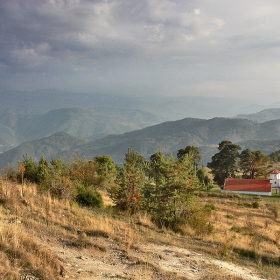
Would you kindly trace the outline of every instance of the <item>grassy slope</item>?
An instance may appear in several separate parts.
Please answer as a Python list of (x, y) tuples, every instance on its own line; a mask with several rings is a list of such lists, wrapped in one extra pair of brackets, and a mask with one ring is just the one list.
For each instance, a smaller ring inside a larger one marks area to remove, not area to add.
[[(156, 263), (174, 253), (170, 248), (181, 248), (181, 253), (177, 252), (177, 258), (186, 260), (191, 257), (183, 253), (183, 247), (203, 254), (203, 259), (210, 257), (235, 263), (256, 269), (267, 279), (274, 279), (280, 273), (279, 262), (279, 199), (271, 198), (263, 198), (222, 195), (215, 192), (200, 195), (201, 200), (206, 203), (213, 203), (216, 207), (211, 219), (215, 230), (213, 235), (201, 237), (195, 235), (192, 229), (185, 227), (186, 235), (182, 236), (166, 230), (160, 230), (155, 227), (146, 215), (131, 218), (113, 213), (110, 207), (103, 211), (92, 211), (80, 208), (68, 201), (62, 201), (52, 198), (46, 194), (38, 194), (35, 185), (29, 185), (22, 187), (13, 183), (1, 181), (0, 188), (0, 279), (19, 279), (24, 275), (34, 275), (39, 279), (62, 279), (65, 273), (71, 279), (93, 279), (97, 272), (89, 267), (84, 272), (89, 278), (84, 277), (74, 263), (71, 267), (70, 251), (77, 250), (80, 254), (85, 255), (84, 262), (94, 259), (100, 260), (99, 271), (104, 263), (103, 269), (113, 269), (113, 267), (121, 268), (125, 265), (134, 269), (135, 277), (130, 278), (129, 273), (121, 275), (125, 279), (190, 279), (181, 276), (177, 273), (159, 269)], [(208, 265), (201, 265), (199, 269), (201, 273), (196, 279), (243, 279), (238, 276), (229, 276)], [(143, 244), (155, 244), (152, 246), (168, 246), (169, 250), (163, 250), (161, 254), (156, 252), (140, 256), (140, 249)], [(197, 266), (196, 261), (189, 263), (185, 261), (184, 266)], [(254, 201), (259, 202), (260, 208), (251, 208)], [(114, 275), (108, 272), (107, 276), (112, 279)]]

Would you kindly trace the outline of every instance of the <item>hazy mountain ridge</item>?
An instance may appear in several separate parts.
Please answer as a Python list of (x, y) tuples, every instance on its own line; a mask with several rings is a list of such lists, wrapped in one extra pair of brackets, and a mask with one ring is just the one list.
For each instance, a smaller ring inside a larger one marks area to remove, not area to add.
[(94, 111), (78, 108), (63, 108), (61, 109), (56, 109), (43, 114), (28, 114), (2, 113), (0, 116), (0, 130), (1, 134), (0, 139), (0, 143), (2, 146), (0, 150), (4, 151), (9, 149), (24, 142), (49, 136), (57, 132), (63, 131), (80, 138), (84, 138), (97, 139), (113, 133), (117, 134), (145, 127), (157, 123), (161, 122), (161, 119), (149, 113), (139, 111), (123, 110), (119, 111), (115, 110), (112, 115), (104, 113), (97, 113)]
[[(175, 153), (179, 149), (188, 145), (198, 146), (202, 151), (203, 161), (208, 160), (219, 142), (226, 139), (230, 140), (235, 143), (245, 143), (252, 140), (258, 147), (262, 146), (265, 140), (275, 140), (280, 139), (280, 127), (275, 119), (280, 113), (280, 108), (266, 109), (258, 113), (249, 114), (257, 109), (266, 107), (267, 105), (252, 104), (248, 101), (225, 98), (193, 97), (135, 96), (65, 92), (54, 90), (42, 90), (34, 92), (0, 92), (0, 151), (6, 151), (0, 158), (2, 168), (5, 162), (15, 163), (15, 158), (21, 159), (25, 149), (30, 155), (35, 154), (38, 159), (38, 154), (33, 151), (32, 144), (34, 139), (40, 139), (33, 145), (47, 158), (60, 155), (67, 159), (74, 155), (90, 158), (96, 155), (107, 154), (111, 155), (116, 162), (122, 162), (128, 147), (132, 148), (147, 157), (160, 150), (169, 153)], [(91, 141), (71, 144), (71, 148), (64, 150), (58, 145), (58, 149), (46, 147), (56, 141), (51, 135), (59, 132), (67, 132), (63, 134), (66, 138), (74, 136), (80, 139), (84, 138)], [(233, 119), (234, 113), (247, 111), (249, 115), (239, 115)], [(9, 149), (18, 145), (20, 146), (12, 151), (13, 155), (9, 160)], [(272, 152), (279, 144), (270, 142)], [(42, 138), (44, 149), (38, 146)], [(49, 142), (45, 140), (49, 138)]]
[[(102, 108), (139, 110), (149, 112), (166, 120), (176, 120), (188, 117), (207, 119), (218, 117), (230, 117), (247, 112), (247, 114), (254, 113), (262, 109), (271, 108), (273, 105), (256, 104), (252, 104), (251, 100), (232, 98), (225, 98), (198, 96), (164, 96), (142, 95), (135, 96), (120, 94), (86, 93), (61, 91), (54, 89), (47, 89), (33, 92), (15, 91), (0, 91), (0, 112), (8, 112), (28, 114), (42, 114), (55, 109), (66, 108), (81, 108), (85, 109)], [(274, 106), (280, 106), (280, 104), (274, 104)]]
[(235, 117), (238, 118), (245, 118), (253, 121), (260, 122), (264, 122), (272, 120), (276, 120), (280, 119), (280, 108), (268, 108), (270, 109), (265, 109), (259, 112), (250, 114), (240, 114)]
[(31, 92), (11, 91), (4, 91), (0, 92), (0, 129), (1, 133), (0, 139), (0, 152), (3, 152), (24, 142), (49, 136), (59, 131), (63, 131), (80, 138), (86, 138), (94, 140), (110, 134), (121, 134), (125, 132), (139, 129), (167, 121), (174, 121), (188, 117), (203, 119), (210, 119), (214, 117), (230, 117), (237, 112), (248, 111), (248, 106), (253, 110), (261, 105), (253, 105), (247, 101), (235, 99), (210, 97), (178, 96), (171, 97), (159, 96), (136, 96), (105, 94), (93, 93), (95, 94), (61, 91), (50, 89)]
[[(139, 130), (117, 135), (110, 135), (103, 138), (91, 141), (80, 140), (66, 133), (59, 133), (41, 140), (30, 141), (0, 155), (0, 167), (3, 168), (8, 163), (15, 164), (26, 152), (37, 161), (42, 154), (49, 160), (53, 157), (61, 157), (66, 160), (76, 156), (91, 159), (95, 156), (107, 154), (111, 156), (118, 163), (123, 162), (124, 155), (128, 148), (132, 148), (147, 158), (154, 153), (158, 151), (162, 151), (166, 153), (173, 153), (176, 157), (176, 152), (181, 148), (191, 145), (199, 147), (201, 154), (203, 164), (210, 160), (212, 155), (218, 151), (217, 148), (218, 143), (224, 140), (228, 140), (241, 145), (242, 149), (249, 148), (253, 150), (262, 150), (266, 155), (280, 148), (280, 141), (279, 136), (280, 126), (280, 122), (276, 121), (271, 121), (264, 123), (259, 123), (244, 119), (220, 118), (214, 118), (209, 120), (205, 120), (193, 118), (187, 118), (182, 120), (166, 122)], [(268, 133), (274, 131), (276, 133)]]
[(83, 144), (87, 140), (79, 139), (64, 132), (58, 132), (49, 137), (37, 140), (33, 140), (22, 144), (10, 150), (0, 154), (0, 165), (3, 169), (6, 165), (10, 164), (14, 166), (16, 165), (18, 161), (22, 160), (25, 155), (32, 158), (37, 161), (39, 160), (41, 156), (45, 157), (49, 160), (52, 158), (58, 157), (60, 155), (64, 152), (70, 151), (73, 147), (77, 147)]

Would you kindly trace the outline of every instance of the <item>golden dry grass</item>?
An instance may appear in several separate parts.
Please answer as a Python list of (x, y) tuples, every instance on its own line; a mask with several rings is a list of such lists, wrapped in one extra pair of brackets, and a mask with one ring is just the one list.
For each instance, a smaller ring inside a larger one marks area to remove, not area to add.
[[(147, 214), (138, 215), (131, 217), (114, 213), (109, 206), (107, 210), (96, 211), (80, 208), (72, 202), (67, 200), (60, 200), (52, 197), (47, 193), (39, 194), (35, 185), (31, 184), (25, 185), (22, 193), (22, 186), (11, 182), (0, 181), (0, 279), (20, 279), (22, 275), (31, 274), (41, 279), (61, 279), (61, 261), (53, 252), (44, 245), (48, 239), (61, 240), (70, 244), (89, 244), (102, 250), (107, 251), (99, 244), (92, 244), (88, 236), (104, 236), (115, 240), (123, 250), (127, 254), (141, 242), (149, 242), (172, 245), (184, 248), (194, 249), (217, 258), (239, 263), (257, 268), (266, 276), (273, 277), (280, 274), (279, 269), (280, 219), (275, 212), (278, 207), (278, 202), (268, 202), (262, 198), (258, 199), (260, 208), (252, 208), (252, 198), (245, 198), (240, 196), (232, 197), (210, 197), (206, 195), (200, 198), (203, 203), (214, 204), (216, 208), (211, 217), (211, 221), (214, 226), (214, 233), (208, 236), (196, 237), (192, 228), (186, 227), (186, 236), (174, 233), (166, 229), (159, 229), (155, 227)], [(204, 277), (203, 279), (242, 279), (237, 277), (227, 278), (212, 274)], [(143, 273), (149, 280), (148, 269), (143, 266)], [(111, 204), (107, 197), (107, 205)]]
[(279, 242), (279, 236), (280, 222), (279, 217), (275, 217), (274, 207), (278, 208), (278, 202), (271, 202), (260, 197), (256, 198), (260, 208), (252, 208), (254, 198), (250, 197), (234, 196), (236, 197), (212, 198), (204, 198), (205, 202), (214, 204), (217, 210), (213, 212), (211, 220), (215, 227), (215, 231), (214, 235), (204, 237), (204, 241), (211, 243), (216, 250), (216, 254), (221, 257), (225, 257), (238, 259), (244, 263), (244, 257), (248, 257), (248, 259), (254, 259), (261, 266), (264, 264), (279, 267), (279, 257), (280, 253)]
[(128, 252), (132, 244), (137, 244), (138, 236), (135, 227), (130, 220), (125, 221), (112, 218), (110, 214), (94, 212), (87, 209), (80, 208), (72, 202), (67, 200), (61, 200), (51, 197), (48, 193), (38, 194), (36, 186), (32, 184), (24, 185), (24, 196), (22, 196), (22, 186), (10, 182), (2, 181), (0, 183), (0, 279), (20, 279), (21, 276), (29, 273), (41, 279), (59, 279), (60, 265), (59, 259), (50, 251), (45, 249), (41, 241), (49, 239), (62, 239), (70, 243), (74, 243), (82, 238), (85, 243), (87, 242), (87, 235), (91, 236), (96, 235), (105, 235), (112, 238), (118, 239)]

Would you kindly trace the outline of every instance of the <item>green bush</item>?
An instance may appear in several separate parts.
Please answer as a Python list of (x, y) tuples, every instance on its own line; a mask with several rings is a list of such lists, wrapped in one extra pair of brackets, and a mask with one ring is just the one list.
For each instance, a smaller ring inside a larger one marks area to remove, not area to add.
[(89, 189), (80, 189), (78, 195), (76, 196), (76, 200), (79, 205), (89, 207), (96, 208), (94, 207), (101, 208), (105, 205), (104, 204), (103, 199), (101, 195), (98, 191), (93, 191)]
[(205, 204), (204, 206), (204, 210), (209, 213), (213, 212), (212, 211), (212, 210), (216, 210), (216, 208), (214, 204), (212, 203), (208, 204)]
[(255, 201), (252, 203), (252, 207), (257, 209), (257, 208), (261, 207), (260, 206), (259, 202)]

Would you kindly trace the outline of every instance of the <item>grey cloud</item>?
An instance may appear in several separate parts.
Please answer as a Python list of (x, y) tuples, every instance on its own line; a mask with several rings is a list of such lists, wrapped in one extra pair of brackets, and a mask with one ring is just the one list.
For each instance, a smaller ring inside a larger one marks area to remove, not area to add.
[[(251, 82), (254, 77), (269, 76), (275, 79), (280, 69), (279, 48), (280, 2), (271, 0), (267, 1), (239, 0), (228, 2), (220, 0), (197, 1), (149, 0), (138, 1), (134, 0), (101, 0), (97, 1), (85, 0), (10, 0), (0, 2), (0, 71), (2, 78), (1, 83), (12, 88), (13, 80), (24, 87), (36, 79), (33, 87), (45, 86), (51, 83), (55, 86), (62, 87), (67, 84), (69, 88), (80, 87), (89, 91), (94, 87), (104, 91), (118, 89), (118, 84), (121, 91), (125, 88), (129, 91), (140, 86), (148, 92), (162, 93), (164, 89), (179, 94), (214, 94), (216, 86), (217, 94), (232, 94), (234, 90), (242, 96), (251, 85), (253, 95), (256, 89)], [(243, 88), (245, 79), (249, 79), (245, 91)], [(275, 82), (271, 90), (275, 93), (276, 87)]]

